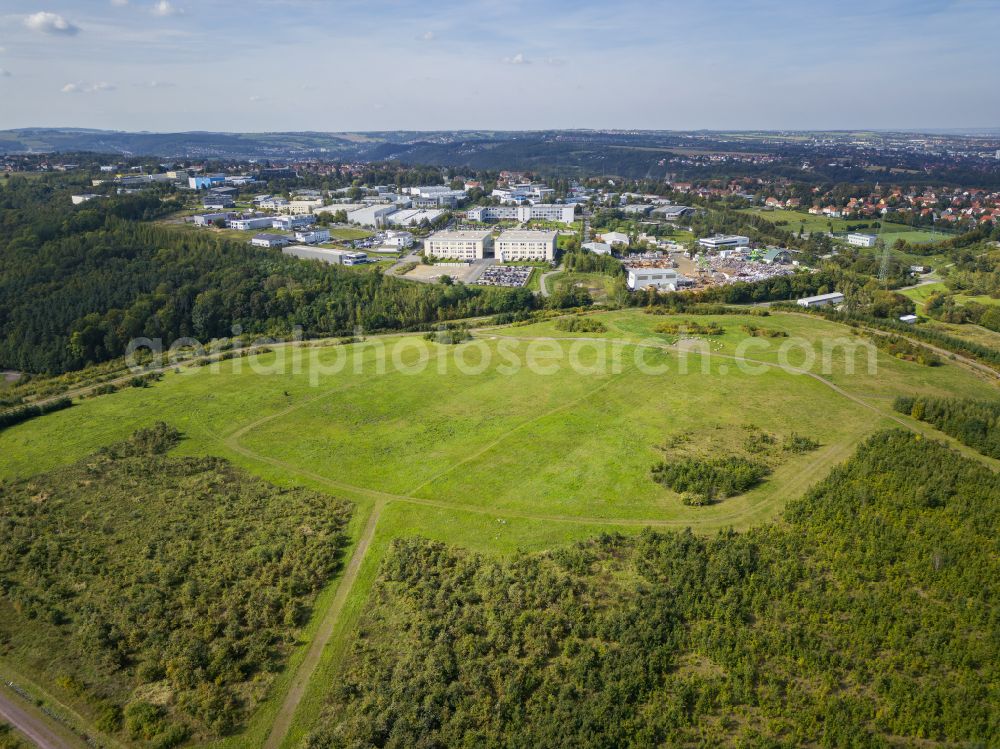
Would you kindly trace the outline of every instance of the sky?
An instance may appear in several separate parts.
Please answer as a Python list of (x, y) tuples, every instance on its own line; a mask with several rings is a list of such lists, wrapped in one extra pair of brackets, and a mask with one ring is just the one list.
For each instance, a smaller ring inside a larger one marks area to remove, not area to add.
[(0, 0), (0, 127), (74, 127), (157, 131), (317, 131), (588, 128), (665, 129), (894, 129), (1000, 127), (1000, 98), (995, 77), (1000, 67), (1000, 3), (995, 0), (869, 0), (861, 3), (759, 0), (575, 0), (419, 0)]

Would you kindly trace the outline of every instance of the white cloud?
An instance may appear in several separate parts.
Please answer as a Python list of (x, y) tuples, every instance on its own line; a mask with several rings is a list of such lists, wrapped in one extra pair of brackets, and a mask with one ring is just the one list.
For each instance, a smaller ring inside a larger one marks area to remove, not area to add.
[(523, 53), (519, 53), (511, 57), (506, 57), (502, 59), (505, 64), (520, 65), (530, 64), (531, 61), (526, 58)]
[(123, 7), (129, 5), (129, 0), (111, 0), (111, 4), (118, 7)]
[(63, 93), (97, 93), (115, 90), (115, 86), (107, 82), (100, 82), (92, 83), (78, 82), (65, 84), (60, 91)]
[(160, 0), (152, 6), (152, 13), (158, 16), (165, 17), (175, 15), (183, 14), (184, 10), (174, 5), (168, 0)]
[(62, 16), (54, 13), (42, 11), (28, 16), (24, 19), (25, 25), (30, 29), (38, 32), (50, 34), (71, 36), (79, 33), (79, 28)]
[(435, 39), (435, 35), (433, 31), (426, 31), (418, 37), (419, 40), (427, 42), (433, 41)]
[(172, 82), (156, 80), (152, 80), (144, 84), (138, 84), (148, 88), (154, 89), (167, 88), (171, 88), (175, 86)]
[(3, 68), (0, 68), (0, 77), (11, 77), (11, 73), (10, 71)]
[(252, 95), (248, 98), (250, 102), (260, 102), (264, 100), (265, 99), (261, 96), (257, 95)]

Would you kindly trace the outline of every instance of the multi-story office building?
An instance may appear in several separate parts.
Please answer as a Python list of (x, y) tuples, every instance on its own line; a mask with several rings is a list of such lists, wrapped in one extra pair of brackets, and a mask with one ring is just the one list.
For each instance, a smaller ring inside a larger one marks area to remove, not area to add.
[(553, 231), (515, 231), (504, 231), (496, 241), (496, 257), (501, 262), (509, 262), (539, 260), (554, 261), (555, 254), (557, 233)]
[(425, 254), (440, 258), (447, 258), (465, 260), (483, 259), (492, 249), (493, 243), (491, 232), (487, 230), (477, 231), (446, 231), (434, 233), (426, 239), (424, 244)]

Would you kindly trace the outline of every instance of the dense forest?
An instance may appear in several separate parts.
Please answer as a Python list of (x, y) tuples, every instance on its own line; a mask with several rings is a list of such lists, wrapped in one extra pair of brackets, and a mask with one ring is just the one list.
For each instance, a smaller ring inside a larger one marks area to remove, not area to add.
[(0, 483), (0, 652), (58, 689), (57, 697), (89, 715), (100, 730), (163, 749), (193, 737), (226, 734), (236, 730), (262, 696), (287, 657), (299, 627), (306, 622), (314, 597), (339, 568), (351, 505), (304, 489), (278, 489), (217, 458), (176, 458), (163, 455), (181, 436), (161, 423), (73, 465), (25, 480)]
[(988, 456), (1000, 459), (1000, 401), (981, 401), (958, 399), (946, 399), (926, 397), (899, 397), (894, 403), (895, 409), (914, 418), (931, 424), (943, 432), (955, 438), (964, 444)]
[(86, 203), (78, 209), (67, 209), (69, 195), (44, 183), (15, 179), (0, 194), (0, 368), (54, 374), (121, 356), (133, 337), (161, 339), (166, 347), (179, 337), (192, 336), (205, 343), (213, 337), (229, 336), (236, 324), (247, 334), (288, 335), (299, 325), (305, 336), (351, 335), (357, 327), (369, 331), (412, 328), (442, 320), (532, 309), (536, 300), (529, 290), (469, 286), (412, 284), (373, 272), (301, 261), (274, 251), (220, 239), (207, 233), (193, 234), (138, 221), (163, 212), (159, 196), (127, 196)]
[(680, 746), (800, 747), (989, 746), (1000, 733), (1000, 670), (997, 663), (1000, 477), (975, 460), (964, 458), (942, 444), (897, 431), (878, 434), (862, 444), (854, 457), (785, 510), (784, 523), (704, 537), (685, 532), (644, 531), (635, 539), (608, 534), (570, 548), (498, 561), (420, 539), (398, 540), (383, 565), (356, 643), (332, 690), (333, 697), (308, 747), (512, 746), (517, 747)]

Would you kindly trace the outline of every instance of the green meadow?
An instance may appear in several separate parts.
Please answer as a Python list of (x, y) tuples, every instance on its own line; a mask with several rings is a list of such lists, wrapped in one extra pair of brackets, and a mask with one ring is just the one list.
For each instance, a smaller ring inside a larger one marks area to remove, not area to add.
[[(691, 527), (701, 533), (773, 522), (789, 500), (800, 497), (871, 434), (890, 425), (941, 438), (932, 428), (895, 413), (890, 406), (898, 394), (995, 399), (997, 385), (953, 362), (931, 368), (870, 351), (850, 328), (804, 315), (656, 315), (630, 310), (595, 314), (605, 332), (573, 334), (557, 330), (554, 321), (479, 330), (468, 344), (442, 345), (417, 336), (378, 337), (350, 345), (283, 347), (252, 357), (169, 371), (154, 385), (81, 400), (76, 406), (0, 431), (0, 479), (26, 478), (65, 466), (160, 420), (178, 428), (184, 436), (172, 456), (219, 456), (277, 485), (307, 487), (353, 503), (345, 570), (320, 595), (283, 672), (239, 733), (211, 744), (221, 748), (261, 745), (298, 747), (328, 699), (321, 685), (333, 683), (383, 555), (393, 539), (418, 535), (493, 555), (549, 549), (604, 532), (636, 533), (644, 527)], [(763, 432), (781, 440), (794, 433), (819, 441), (815, 452), (775, 455), (772, 474), (749, 492), (702, 507), (692, 507), (649, 476), (655, 462), (677, 456), (722, 457), (746, 450), (748, 436)], [(720, 335), (691, 335), (657, 332), (664, 323), (722, 326)], [(74, 696), (55, 682), (36, 685), (50, 702), (72, 712)], [(22, 674), (25, 666), (0, 655), (0, 669)]]

